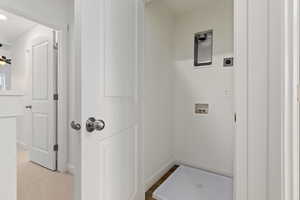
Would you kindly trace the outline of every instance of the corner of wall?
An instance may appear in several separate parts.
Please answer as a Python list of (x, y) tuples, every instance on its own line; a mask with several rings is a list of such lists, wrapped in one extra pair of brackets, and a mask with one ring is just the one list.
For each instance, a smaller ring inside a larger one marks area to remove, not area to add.
[(177, 162), (173, 159), (171, 159), (149, 178), (147, 179), (146, 177), (145, 186), (145, 191), (148, 191), (157, 181), (173, 167), (176, 163)]

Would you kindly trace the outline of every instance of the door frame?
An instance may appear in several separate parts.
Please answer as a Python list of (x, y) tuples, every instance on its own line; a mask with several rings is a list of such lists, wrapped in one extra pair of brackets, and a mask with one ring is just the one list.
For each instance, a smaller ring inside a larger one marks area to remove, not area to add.
[(235, 115), (238, 116), (238, 120), (236, 120), (235, 127), (235, 137), (234, 160), (234, 196), (233, 194), (235, 200), (248, 200), (248, 132), (248, 0), (234, 0), (234, 56), (235, 60), (234, 69), (234, 94)]
[[(300, 156), (299, 152), (300, 146), (299, 126), (300, 122), (300, 118), (299, 111), (300, 107), (296, 96), (300, 94), (300, 88), (297, 87), (300, 81), (300, 49), (299, 45), (300, 39), (300, 5), (298, 0), (280, 0), (275, 3), (282, 6), (279, 15), (281, 27), (276, 27), (283, 37), (277, 39), (283, 47), (280, 53), (281, 65), (281, 74), (280, 74), (281, 88), (277, 88), (280, 91), (281, 105), (280, 111), (281, 115), (281, 145), (280, 150), (281, 154), (280, 158), (281, 168), (280, 186), (281, 200), (299, 200), (299, 166)], [(235, 102), (236, 112), (238, 116), (238, 121), (236, 124), (235, 153), (234, 186), (234, 196), (236, 200), (247, 200), (249, 191), (248, 186), (248, 128), (248, 74), (249, 67), (248, 62), (248, 18), (249, 0), (234, 0), (235, 31), (235, 60), (236, 64), (235, 71), (235, 93), (236, 91)], [(268, 188), (270, 186), (269, 180), (267, 179)]]
[(283, 123), (282, 138), (282, 178), (282, 200), (298, 200), (300, 196), (299, 191), (300, 184), (299, 183), (299, 167), (300, 155), (299, 151), (300, 147), (300, 135), (299, 137), (300, 125), (299, 105), (300, 99), (300, 65), (300, 12), (300, 4), (298, 0), (284, 0), (284, 5), (285, 13), (284, 20), (285, 24), (284, 29), (284, 41), (285, 45), (284, 52), (284, 65), (282, 74), (283, 86), (283, 92), (282, 99), (284, 110), (282, 114)]
[(57, 164), (57, 170), (61, 172), (65, 172), (69, 170), (68, 167), (68, 140), (69, 136), (68, 115), (68, 82), (69, 62), (70, 60), (68, 52), (69, 50), (69, 25), (50, 24), (49, 22), (38, 19), (35, 15), (26, 14), (21, 11), (12, 9), (8, 7), (2, 6), (1, 5), (0, 9), (4, 10), (13, 14), (35, 22), (42, 25), (46, 26), (57, 31), (59, 36), (58, 40), (59, 44), (58, 54), (57, 85), (57, 91), (59, 95), (59, 98), (57, 102), (57, 141), (59, 148), (58, 147)]

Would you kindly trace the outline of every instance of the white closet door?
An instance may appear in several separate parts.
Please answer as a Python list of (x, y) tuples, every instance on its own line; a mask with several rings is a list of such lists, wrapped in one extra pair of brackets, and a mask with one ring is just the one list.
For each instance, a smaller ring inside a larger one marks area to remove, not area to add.
[(56, 170), (56, 152), (54, 148), (56, 144), (56, 102), (54, 99), (54, 95), (56, 90), (55, 75), (54, 49), (53, 40), (53, 32), (49, 30), (48, 32), (44, 32), (32, 41), (31, 46), (31, 53), (32, 77), (32, 144), (30, 152), (30, 160), (42, 166), (52, 170)]

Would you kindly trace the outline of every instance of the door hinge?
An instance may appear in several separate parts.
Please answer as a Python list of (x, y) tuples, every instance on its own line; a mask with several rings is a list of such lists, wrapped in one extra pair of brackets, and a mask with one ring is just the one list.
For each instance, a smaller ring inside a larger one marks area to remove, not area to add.
[(59, 148), (58, 144), (57, 144), (53, 146), (53, 150), (57, 152), (58, 150), (58, 146)]
[(238, 114), (234, 113), (234, 123), (238, 122), (237, 121), (237, 115)]
[(53, 99), (57, 101), (59, 99), (59, 95), (58, 94), (54, 94), (53, 97)]

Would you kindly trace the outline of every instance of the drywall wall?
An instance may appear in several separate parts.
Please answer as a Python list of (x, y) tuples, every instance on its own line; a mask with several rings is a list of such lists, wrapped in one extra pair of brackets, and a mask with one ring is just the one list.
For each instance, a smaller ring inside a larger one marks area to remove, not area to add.
[[(233, 67), (223, 68), (223, 58), (233, 54), (233, 0), (226, 0), (224, 1), (214, 1), (202, 7), (196, 8), (193, 11), (177, 16), (175, 21), (174, 42), (175, 47), (174, 58), (175, 62), (174, 67), (173, 92), (173, 121), (174, 143), (175, 156), (176, 160), (182, 163), (228, 175), (233, 175), (234, 136), (233, 105)], [(194, 45), (194, 34), (198, 32), (204, 31), (213, 29), (214, 39), (213, 51), (214, 56), (212, 66), (202, 67), (193, 67)], [(207, 115), (195, 114), (194, 105), (198, 103), (209, 104), (209, 112)]]
[(25, 0), (0, 0), (0, 8), (30, 19), (46, 25), (57, 26), (59, 27), (64, 26), (69, 23), (72, 18), (73, 0), (29, 0), (23, 1)]
[(172, 148), (171, 113), (172, 106), (171, 91), (171, 81), (172, 75), (171, 71), (172, 67), (172, 49), (173, 43), (171, 35), (173, 34), (173, 16), (169, 9), (160, 1), (154, 1), (146, 6), (145, 11), (145, 65), (143, 73), (143, 111), (144, 141), (145, 173), (145, 177), (146, 187), (149, 187), (161, 174), (164, 169), (174, 161), (173, 157)]
[(211, 1), (211, 3), (205, 4), (201, 7), (196, 8), (192, 11), (181, 15), (177, 15), (176, 20), (175, 32), (174, 33), (175, 52), (174, 52), (176, 60), (188, 60), (193, 58), (194, 45), (194, 41), (193, 37), (195, 33), (207, 30), (214, 29), (214, 54), (216, 55), (225, 54), (233, 52), (233, 0), (225, 0), (223, 1)]
[[(25, 92), (24, 93), (24, 105), (32, 105), (31, 101), (32, 97), (31, 83), (32, 77), (32, 68), (30, 64), (30, 60), (28, 56), (30, 56), (30, 49), (32, 40), (45, 32), (51, 32), (54, 30), (41, 25), (37, 25), (32, 29), (21, 36), (18, 40), (13, 43), (11, 51), (12, 56), (13, 64), (11, 68), (11, 89)], [(17, 131), (17, 142), (25, 148), (29, 148), (31, 145), (31, 111), (25, 110), (25, 115), (18, 118)]]

